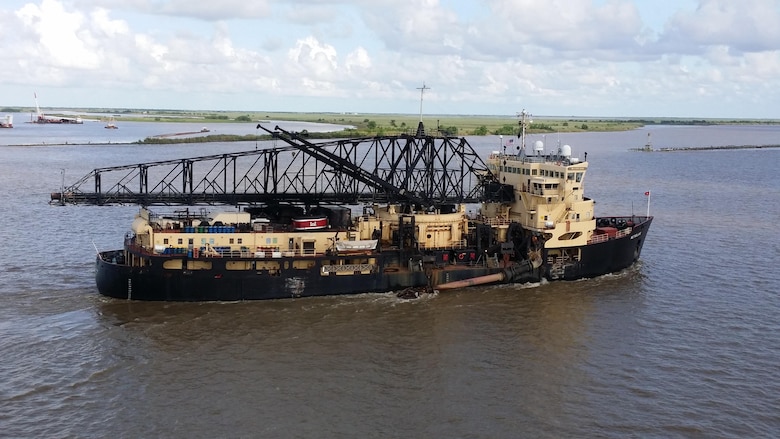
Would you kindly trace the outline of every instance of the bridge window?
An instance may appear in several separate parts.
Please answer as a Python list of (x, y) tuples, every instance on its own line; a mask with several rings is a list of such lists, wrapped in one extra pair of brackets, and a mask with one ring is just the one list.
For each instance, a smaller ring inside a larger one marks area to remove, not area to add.
[(575, 239), (581, 236), (583, 234), (582, 233), (578, 231), (576, 232), (569, 232), (562, 235), (557, 239), (561, 240), (570, 240)]

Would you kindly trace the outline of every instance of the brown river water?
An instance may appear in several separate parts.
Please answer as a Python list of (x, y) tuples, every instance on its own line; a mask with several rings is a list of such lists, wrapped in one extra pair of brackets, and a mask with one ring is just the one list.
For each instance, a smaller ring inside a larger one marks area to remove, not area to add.
[[(585, 193), (597, 201), (597, 214), (645, 213), (645, 191), (651, 191), (650, 213), (655, 216), (639, 264), (621, 273), (578, 282), (476, 287), (403, 300), (392, 293), (235, 303), (144, 303), (102, 298), (94, 286), (94, 251), (119, 247), (137, 206), (50, 206), (48, 194), (99, 167), (252, 149), (255, 143), (152, 146), (102, 143), (105, 136), (123, 136), (114, 142), (144, 137), (160, 126), (122, 124), (119, 130), (104, 130), (101, 126), (39, 127), (20, 123), (16, 129), (0, 131), (0, 237), (0, 437), (15, 438), (261, 437), (266, 438), (518, 438), (604, 437), (715, 438), (775, 437), (780, 431), (780, 239), (780, 181), (777, 177), (780, 148), (646, 153), (628, 150), (643, 146), (650, 131), (656, 147), (756, 144), (780, 144), (780, 126), (654, 127), (629, 132), (546, 135), (546, 143), (570, 143), (576, 156), (587, 150), (590, 169), (585, 181)], [(496, 149), (497, 137), (469, 139), (481, 155)]]

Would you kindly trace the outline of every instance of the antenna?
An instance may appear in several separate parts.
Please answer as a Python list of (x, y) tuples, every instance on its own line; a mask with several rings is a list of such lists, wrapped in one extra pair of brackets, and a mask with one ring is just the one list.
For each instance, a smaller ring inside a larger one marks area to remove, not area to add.
[(429, 90), (431, 88), (426, 86), (424, 82), (423, 83), (422, 87), (418, 87), (417, 89), (421, 91), (420, 104), (420, 122), (422, 122), (422, 117), (423, 99), (423, 95), (425, 90)]
[(534, 122), (531, 119), (532, 115), (524, 109), (517, 115), (520, 117), (519, 124), (521, 128), (521, 131), (518, 137), (521, 137), (521, 145), (524, 152), (525, 152), (525, 136), (527, 125)]

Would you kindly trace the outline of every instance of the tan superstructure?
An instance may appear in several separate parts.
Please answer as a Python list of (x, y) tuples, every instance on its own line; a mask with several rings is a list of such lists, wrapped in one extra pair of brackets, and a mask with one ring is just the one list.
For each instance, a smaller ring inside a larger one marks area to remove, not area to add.
[(488, 218), (503, 218), (507, 223), (513, 221), (518, 223), (526, 229), (543, 233), (547, 249), (585, 245), (591, 237), (596, 225), (594, 213), (594, 202), (584, 196), (584, 180), (588, 164), (570, 156), (570, 148), (565, 144), (559, 153), (554, 155), (510, 155), (494, 152), (488, 157), (487, 165), (501, 183), (513, 186), (515, 199), (514, 203), (485, 203), (482, 208), (482, 216)]
[(252, 219), (247, 212), (222, 212), (208, 216), (202, 221), (189, 216), (171, 217), (158, 216), (146, 209), (142, 209), (136, 216), (131, 229), (134, 235), (134, 243), (152, 253), (189, 253), (194, 257), (225, 256), (276, 258), (326, 254), (328, 252), (345, 249), (364, 250), (372, 243), (371, 249), (377, 246), (391, 246), (403, 226), (410, 228), (414, 238), (407, 244), (421, 249), (456, 249), (465, 246), (469, 223), (464, 205), (457, 206), (457, 211), (449, 213), (431, 212), (402, 213), (398, 205), (381, 206), (375, 205), (370, 213), (359, 216), (350, 227), (338, 229), (327, 226), (314, 230), (296, 230), (289, 226), (282, 226)]

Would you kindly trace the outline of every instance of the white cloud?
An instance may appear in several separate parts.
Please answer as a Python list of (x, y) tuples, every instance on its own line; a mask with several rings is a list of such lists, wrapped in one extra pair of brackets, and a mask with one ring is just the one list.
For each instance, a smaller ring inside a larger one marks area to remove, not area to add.
[(61, 3), (55, 0), (43, 0), (40, 5), (28, 4), (16, 13), (27, 29), (38, 36), (37, 44), (33, 47), (33, 54), (38, 56), (39, 60), (46, 61), (49, 66), (57, 68), (90, 69), (98, 66), (100, 62), (94, 47), (95, 40), (86, 24), (85, 16), (79, 12), (67, 12)]
[(736, 2), (729, 0), (702, 0), (695, 11), (678, 11), (670, 20), (664, 32), (665, 47), (676, 46), (683, 47), (695, 52), (697, 47), (724, 45), (741, 52), (757, 52), (780, 49), (780, 6), (777, 2), (762, 0), (743, 0)]
[(269, 96), (296, 96), (298, 104), (308, 97), (328, 111), (352, 111), (364, 104), (366, 111), (416, 112), (422, 81), (432, 88), (426, 95), (426, 107), (429, 111), (514, 114), (519, 108), (547, 107), (552, 112), (626, 115), (626, 111), (703, 115), (738, 110), (719, 107), (718, 102), (750, 101), (752, 112), (773, 115), (780, 91), (780, 6), (772, 1), (691, 0), (661, 3), (648, 0), (488, 0), (464, 3), (452, 0), (279, 0), (222, 2), (195, 0), (11, 0), (0, 8), (0, 37), (5, 42), (0, 62), (0, 104), (27, 103), (31, 90), (49, 87), (67, 95), (62, 104), (75, 105), (88, 88), (91, 102), (99, 99), (101, 89), (111, 90), (113, 97), (124, 96), (124, 102), (106, 102), (101, 105), (134, 106), (138, 96), (151, 89), (150, 96), (177, 96), (173, 102), (160, 102), (161, 108), (186, 107), (193, 102), (216, 102), (225, 109), (256, 105)]
[(313, 77), (326, 79), (331, 78), (338, 68), (338, 62), (336, 50), (333, 46), (319, 42), (315, 37), (308, 37), (297, 41), (295, 45), (288, 53), (288, 58), (295, 66), (303, 78)]
[(347, 55), (345, 62), (345, 66), (348, 72), (355, 75), (359, 75), (367, 72), (372, 67), (372, 63), (368, 53), (363, 47), (359, 47)]
[(199, 0), (124, 0), (120, 2), (113, 0), (77, 0), (77, 7), (89, 9), (96, 8), (117, 9), (154, 15), (158, 15), (194, 18), (207, 21), (217, 21), (229, 19), (251, 19), (268, 17), (271, 12), (271, 7), (268, 0), (211, 0), (207, 1)]

